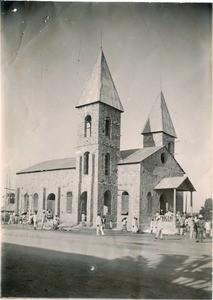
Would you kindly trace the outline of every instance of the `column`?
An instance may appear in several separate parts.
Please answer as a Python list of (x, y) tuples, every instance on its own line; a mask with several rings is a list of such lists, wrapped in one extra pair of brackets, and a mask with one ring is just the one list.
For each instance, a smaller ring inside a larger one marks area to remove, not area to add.
[(176, 189), (174, 189), (173, 192), (173, 216), (174, 230), (176, 229)]
[(191, 190), (190, 195), (190, 212), (192, 216), (193, 213), (193, 193)]

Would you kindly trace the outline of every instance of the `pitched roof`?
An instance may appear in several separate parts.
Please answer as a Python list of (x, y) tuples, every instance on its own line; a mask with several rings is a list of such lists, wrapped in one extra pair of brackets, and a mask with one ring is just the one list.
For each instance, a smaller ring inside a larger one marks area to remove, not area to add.
[[(32, 173), (50, 171), (60, 170), (71, 169), (75, 169), (76, 167), (76, 161), (75, 157), (70, 157), (72, 158), (58, 159), (41, 162), (37, 164), (22, 170), (16, 173), (17, 175), (21, 174)], [(161, 148), (162, 148), (162, 146), (160, 147), (151, 147), (139, 149), (131, 149), (120, 151), (120, 155), (121, 159), (119, 163), (120, 164), (127, 164), (138, 163), (140, 162), (154, 153)]]
[(164, 147), (165, 146), (159, 146), (157, 147), (150, 147), (138, 149), (135, 149), (135, 151), (131, 150), (132, 152), (127, 155), (126, 157), (122, 156), (123, 152), (127, 151), (131, 151), (129, 150), (121, 151), (121, 159), (118, 164), (120, 165), (124, 164), (128, 164), (139, 163), (153, 154), (160, 149)]
[(122, 112), (124, 111), (116, 89), (111, 75), (102, 49), (101, 49), (96, 63), (92, 72), (91, 76), (88, 81), (76, 107), (84, 106), (93, 103), (100, 102), (108, 105)]
[(195, 189), (191, 182), (190, 181), (188, 177), (184, 176), (179, 176), (181, 177), (167, 177), (163, 179), (156, 185), (154, 189), (156, 190), (167, 189), (176, 189), (180, 191), (195, 191)]
[(76, 166), (76, 160), (74, 157), (70, 157), (72, 158), (59, 159), (47, 161), (42, 162), (27, 168), (23, 170), (16, 173), (17, 175), (20, 174), (31, 173), (49, 171), (59, 170), (70, 169), (74, 169)]
[(161, 90), (161, 92), (158, 96), (154, 104), (143, 129), (142, 134), (152, 133), (157, 132), (163, 132), (171, 136), (177, 138), (176, 134), (170, 115), (168, 108), (166, 104), (164, 96), (162, 92)]

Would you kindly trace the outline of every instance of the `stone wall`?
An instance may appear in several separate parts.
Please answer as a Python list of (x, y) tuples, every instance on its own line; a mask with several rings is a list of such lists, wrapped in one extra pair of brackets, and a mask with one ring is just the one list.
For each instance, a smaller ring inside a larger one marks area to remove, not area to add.
[[(17, 189), (20, 189), (19, 196), (19, 208), (20, 212), (23, 212), (24, 206), (24, 195), (27, 194), (29, 195), (30, 210), (33, 210), (33, 196), (36, 192), (38, 195), (38, 213), (40, 216), (45, 204), (45, 210), (46, 208), (48, 195), (53, 194), (55, 195), (55, 214), (59, 214), (61, 222), (67, 222), (71, 224), (75, 224), (77, 220), (76, 221), (77, 203), (77, 192), (76, 171), (74, 168), (69, 170), (63, 170), (55, 171), (41, 172), (22, 174), (17, 175), (16, 180), (16, 185)], [(72, 202), (72, 212), (67, 213), (66, 208), (67, 198), (67, 192), (72, 192), (73, 197)], [(60, 212), (58, 212), (58, 208), (60, 208)]]
[[(117, 219), (117, 228), (120, 229), (122, 228), (122, 221), (123, 217), (127, 217), (127, 226), (128, 230), (131, 230), (131, 226), (133, 217), (135, 217), (139, 218), (140, 196), (140, 164), (128, 164), (126, 165), (118, 165), (118, 203), (117, 210), (118, 208)], [(122, 193), (124, 192), (128, 192), (129, 196), (129, 209), (128, 216), (121, 215), (121, 207)]]
[[(163, 178), (168, 177), (172, 177), (181, 176), (185, 173), (174, 158), (168, 151), (165, 147), (164, 147), (149, 157), (141, 163), (141, 188), (140, 195), (141, 199), (140, 206), (140, 217), (139, 221), (141, 230), (146, 230), (150, 223), (152, 215), (159, 211), (160, 211), (160, 199), (161, 195), (165, 195), (170, 209), (173, 209), (173, 192), (170, 190), (157, 191), (153, 189)], [(183, 197), (179, 192), (178, 197), (177, 206), (177, 210), (183, 211)], [(148, 210), (148, 199), (147, 197), (148, 193), (151, 193), (152, 201), (152, 208), (150, 213)], [(164, 159), (161, 158), (164, 157)]]
[[(117, 210), (117, 164), (119, 160), (120, 146), (120, 122), (121, 120), (119, 111), (111, 107), (101, 103), (97, 103), (78, 108), (78, 133), (77, 156), (76, 171), (77, 169), (77, 178), (79, 178), (78, 189), (78, 203), (80, 200), (81, 195), (85, 190), (87, 193), (87, 218), (89, 215), (89, 226), (94, 226), (97, 212), (104, 213), (104, 193), (108, 191), (111, 195), (111, 209), (112, 213), (107, 217), (115, 222), (116, 222)], [(90, 115), (92, 120), (91, 123), (91, 137), (85, 137), (84, 130), (85, 117)], [(84, 161), (83, 156), (85, 152), (89, 152), (89, 173), (84, 175)], [(106, 154), (110, 154), (110, 173), (106, 175), (105, 172), (105, 158)], [(110, 134), (108, 137), (105, 132), (106, 126), (106, 120), (108, 117), (110, 121)]]

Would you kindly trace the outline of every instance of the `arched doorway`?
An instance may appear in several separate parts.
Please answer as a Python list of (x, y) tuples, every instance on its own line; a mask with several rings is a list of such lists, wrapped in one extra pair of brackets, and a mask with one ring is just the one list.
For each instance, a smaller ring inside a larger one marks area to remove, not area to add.
[(111, 193), (110, 191), (106, 191), (104, 194), (104, 207), (103, 211), (104, 215), (109, 214), (110, 216), (111, 212)]
[(168, 205), (167, 198), (163, 193), (160, 197), (160, 214), (164, 215), (168, 209)]
[(48, 195), (47, 200), (47, 210), (50, 210), (51, 211), (53, 216), (55, 215), (55, 195), (56, 194), (52, 193)]
[(82, 216), (83, 213), (87, 218), (87, 193), (86, 191), (81, 194), (79, 204), (79, 208), (78, 221), (81, 222)]

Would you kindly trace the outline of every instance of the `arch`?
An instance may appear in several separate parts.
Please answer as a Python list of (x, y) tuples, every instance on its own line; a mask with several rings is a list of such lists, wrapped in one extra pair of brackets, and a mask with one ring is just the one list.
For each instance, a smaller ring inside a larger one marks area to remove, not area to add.
[(105, 190), (104, 197), (104, 214), (109, 214), (110, 216), (111, 212), (111, 193), (108, 189), (106, 192)]
[(33, 209), (34, 211), (38, 211), (38, 195), (36, 192), (33, 196)]
[(89, 152), (85, 152), (84, 155), (84, 174), (89, 174)]
[(160, 199), (160, 214), (164, 215), (168, 209), (168, 203), (167, 198), (165, 194), (161, 194)]
[(91, 137), (91, 133), (92, 119), (90, 115), (88, 115), (85, 117), (84, 128), (84, 136), (87, 137)]
[(105, 156), (105, 175), (110, 175), (110, 155), (108, 152)]
[(152, 197), (151, 192), (148, 192), (147, 195), (148, 209), (148, 214), (150, 215), (152, 212)]
[(52, 216), (54, 216), (55, 212), (55, 195), (54, 193), (50, 193), (47, 198), (47, 210), (52, 212)]
[(78, 217), (78, 221), (81, 222), (82, 216), (82, 214), (86, 214), (84, 215), (87, 216), (87, 191), (84, 191), (81, 195), (79, 201)]
[(128, 215), (129, 211), (129, 193), (126, 191), (124, 191), (121, 196), (121, 215)]
[(29, 210), (29, 196), (27, 192), (24, 196), (24, 212), (28, 212)]

